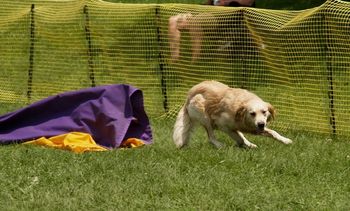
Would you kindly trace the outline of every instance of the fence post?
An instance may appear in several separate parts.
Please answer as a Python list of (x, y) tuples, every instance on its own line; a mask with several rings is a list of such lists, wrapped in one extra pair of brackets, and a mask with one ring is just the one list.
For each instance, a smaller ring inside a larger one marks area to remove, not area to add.
[(334, 98), (334, 91), (333, 74), (332, 59), (330, 53), (330, 47), (329, 49), (330, 43), (330, 38), (329, 34), (330, 32), (328, 24), (326, 19), (325, 14), (322, 14), (322, 17), (325, 31), (324, 36), (325, 41), (324, 48), (326, 64), (327, 71), (328, 91), (329, 104), (330, 114), (330, 124), (332, 128), (332, 135), (335, 136), (337, 132), (336, 129), (336, 119), (335, 115)]
[(34, 60), (34, 58), (35, 32), (35, 20), (34, 16), (35, 10), (35, 5), (33, 4), (31, 5), (30, 16), (30, 40), (29, 59), (28, 75), (27, 88), (27, 95), (28, 105), (31, 101), (32, 89), (33, 76)]
[(83, 12), (85, 16), (85, 37), (88, 44), (87, 55), (88, 53), (88, 63), (89, 73), (89, 77), (91, 81), (91, 87), (95, 87), (96, 85), (95, 81), (94, 68), (93, 59), (92, 44), (91, 37), (90, 24), (90, 20), (89, 16), (88, 9), (87, 5), (85, 5), (83, 11)]
[(163, 106), (166, 113), (168, 110), (167, 87), (166, 80), (165, 78), (166, 74), (164, 70), (165, 62), (163, 52), (163, 44), (161, 36), (161, 31), (160, 27), (161, 23), (160, 11), (159, 13), (160, 8), (159, 5), (156, 5), (155, 12), (156, 16), (157, 34), (157, 39), (159, 48), (158, 51), (159, 67), (161, 78), (161, 84), (163, 99)]

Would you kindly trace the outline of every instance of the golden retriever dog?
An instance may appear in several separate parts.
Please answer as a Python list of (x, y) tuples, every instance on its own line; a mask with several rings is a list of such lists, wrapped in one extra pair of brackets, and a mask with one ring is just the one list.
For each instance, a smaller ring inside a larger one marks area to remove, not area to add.
[(174, 128), (173, 139), (176, 146), (180, 148), (188, 144), (191, 131), (197, 122), (204, 127), (207, 133), (210, 143), (219, 148), (224, 145), (217, 140), (214, 134), (214, 129), (220, 130), (226, 133), (236, 141), (237, 145), (241, 147), (256, 148), (257, 146), (249, 141), (244, 137), (243, 133), (249, 133), (259, 135), (265, 135), (273, 138), (285, 144), (292, 144), (291, 140), (282, 136), (275, 131), (267, 128), (267, 124), (275, 115), (275, 111), (272, 105), (264, 101), (256, 95), (244, 89), (232, 88), (222, 83), (215, 81), (205, 81), (196, 85), (189, 90), (188, 96), (185, 104), (181, 109), (177, 117)]

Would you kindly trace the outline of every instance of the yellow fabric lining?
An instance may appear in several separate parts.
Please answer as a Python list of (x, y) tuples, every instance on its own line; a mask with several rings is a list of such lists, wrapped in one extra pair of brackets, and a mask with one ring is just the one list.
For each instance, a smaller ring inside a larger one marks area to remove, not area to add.
[[(24, 144), (31, 144), (43, 146), (60, 149), (63, 149), (75, 152), (76, 153), (80, 153), (94, 151), (106, 151), (109, 149), (104, 147), (97, 144), (93, 139), (91, 135), (87, 133), (77, 132), (68, 133), (48, 138), (42, 137), (32, 141), (25, 142)], [(131, 148), (143, 146), (144, 142), (142, 140), (134, 138), (129, 138), (121, 144), (121, 147), (127, 148)]]
[(122, 142), (121, 146), (119, 147), (126, 148), (134, 148), (139, 147), (145, 145), (143, 141), (140, 139), (134, 138), (130, 138)]

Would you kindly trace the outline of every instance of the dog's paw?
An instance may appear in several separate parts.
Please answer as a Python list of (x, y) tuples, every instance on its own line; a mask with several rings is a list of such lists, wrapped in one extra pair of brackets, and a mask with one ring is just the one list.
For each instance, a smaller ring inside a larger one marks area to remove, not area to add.
[(210, 143), (216, 147), (218, 149), (220, 149), (224, 147), (226, 145), (216, 140), (211, 140)]
[(281, 140), (284, 144), (292, 144), (293, 142), (291, 139), (283, 137)]
[(248, 148), (251, 149), (257, 148), (258, 146), (252, 143), (248, 143), (250, 144), (241, 144), (237, 145), (238, 147), (248, 149)]
[(225, 144), (221, 143), (222, 142), (218, 142), (213, 145), (218, 149), (221, 149), (225, 147)]
[(258, 147), (258, 146), (252, 143), (248, 144), (250, 145), (247, 145), (248, 148), (253, 148), (251, 149), (256, 148)]

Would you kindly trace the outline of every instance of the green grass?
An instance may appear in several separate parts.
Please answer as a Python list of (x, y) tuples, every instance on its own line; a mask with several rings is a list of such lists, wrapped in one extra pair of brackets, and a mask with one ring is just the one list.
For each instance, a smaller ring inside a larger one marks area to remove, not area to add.
[(214, 149), (207, 141), (203, 130), (197, 130), (190, 145), (182, 150), (175, 149), (171, 139), (172, 121), (152, 120), (155, 144), (137, 149), (117, 150), (96, 153), (74, 154), (68, 151), (49, 149), (35, 146), (9, 145), (1, 147), (0, 176), (0, 210), (166, 210), (170, 209), (189, 210), (344, 210), (350, 209), (350, 149), (349, 142), (340, 140), (336, 141), (325, 137), (290, 132), (285, 134), (296, 142), (292, 145), (286, 146), (264, 137), (249, 136), (250, 140), (260, 147), (251, 151), (238, 148), (224, 135), (219, 133), (219, 137), (227, 146), (220, 150)]

